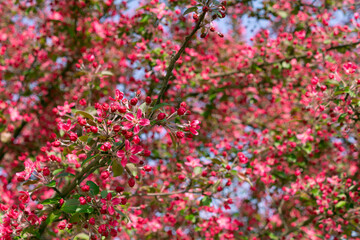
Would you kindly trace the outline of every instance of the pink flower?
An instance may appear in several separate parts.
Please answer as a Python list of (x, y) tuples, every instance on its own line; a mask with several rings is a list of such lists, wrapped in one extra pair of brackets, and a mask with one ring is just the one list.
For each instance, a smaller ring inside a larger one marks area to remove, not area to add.
[(198, 135), (198, 132), (195, 130), (199, 129), (200, 129), (200, 128), (199, 124), (202, 123), (198, 120), (194, 120), (190, 122), (189, 126), (184, 129), (185, 131), (189, 131), (194, 135)]
[(185, 162), (185, 165), (195, 168), (196, 167), (202, 167), (202, 164), (200, 163), (200, 159), (196, 159), (191, 157), (187, 157), (187, 162)]
[(115, 99), (111, 97), (109, 97), (110, 100), (115, 101), (119, 101), (123, 99), (124, 93), (123, 93), (117, 89), (115, 91)]
[(30, 198), (30, 197), (29, 193), (24, 191), (22, 191), (18, 192), (22, 195), (19, 196), (19, 200), (24, 204), (29, 202)]
[(128, 140), (126, 140), (125, 143), (125, 152), (124, 150), (120, 150), (117, 152), (117, 156), (121, 159), (121, 163), (124, 168), (128, 160), (133, 163), (137, 164), (141, 160), (135, 155), (139, 153), (144, 150), (143, 149), (142, 147), (138, 145), (134, 145), (130, 147), (130, 144)]
[(134, 117), (134, 115), (130, 113), (125, 114), (125, 118), (130, 122), (123, 122), (124, 128), (126, 130), (130, 129), (134, 127), (134, 133), (137, 134), (139, 133), (140, 129), (139, 125), (144, 126), (150, 125), (150, 120), (145, 118), (142, 118), (141, 120), (142, 114), (142, 110), (140, 109), (138, 109), (136, 117)]
[(113, 215), (115, 212), (115, 210), (113, 206), (119, 205), (121, 201), (119, 198), (112, 198), (112, 197), (111, 193), (108, 193), (106, 197), (106, 199), (101, 199), (102, 204), (102, 210), (107, 210), (110, 215)]
[(28, 159), (24, 162), (25, 168), (25, 170), (21, 172), (16, 173), (16, 174), (18, 181), (24, 181), (28, 180), (35, 169), (35, 164), (29, 159)]
[(66, 123), (60, 122), (58, 123), (58, 127), (60, 130), (69, 131), (73, 129), (74, 127), (75, 129), (75, 125), (73, 125), (72, 126), (71, 121), (69, 118)]
[(70, 104), (66, 101), (65, 100), (64, 106), (59, 106), (56, 108), (60, 111), (57, 113), (61, 116), (63, 116), (67, 113), (71, 113), (71, 109), (74, 105), (75, 107), (75, 103), (70, 103)]

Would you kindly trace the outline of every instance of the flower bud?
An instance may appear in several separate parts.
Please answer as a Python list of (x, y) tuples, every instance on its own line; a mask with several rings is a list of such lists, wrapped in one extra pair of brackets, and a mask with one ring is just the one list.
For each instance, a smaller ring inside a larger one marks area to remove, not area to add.
[(134, 187), (135, 184), (135, 180), (132, 178), (131, 177), (128, 181), (128, 184), (131, 188)]
[(181, 116), (185, 114), (186, 110), (184, 107), (180, 107), (177, 111), (177, 114)]
[(158, 119), (159, 121), (164, 119), (166, 116), (166, 114), (164, 113), (159, 113), (157, 117), (157, 121)]

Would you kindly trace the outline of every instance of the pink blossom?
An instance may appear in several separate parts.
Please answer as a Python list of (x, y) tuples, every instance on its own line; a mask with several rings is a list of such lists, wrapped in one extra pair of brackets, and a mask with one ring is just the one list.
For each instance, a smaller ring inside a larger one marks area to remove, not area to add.
[(134, 133), (137, 134), (139, 133), (140, 129), (139, 125), (144, 126), (150, 125), (150, 120), (145, 118), (141, 118), (142, 116), (142, 110), (140, 109), (138, 109), (136, 117), (133, 114), (129, 113), (126, 114), (125, 117), (129, 122), (125, 122), (123, 123), (124, 127), (122, 127), (126, 130), (130, 129), (134, 127)]
[(128, 160), (133, 163), (137, 164), (141, 160), (135, 155), (139, 153), (144, 150), (143, 149), (141, 146), (137, 145), (130, 146), (130, 144), (128, 140), (126, 140), (125, 143), (125, 152), (124, 150), (120, 150), (117, 152), (117, 156), (121, 159), (121, 163), (124, 168), (128, 161)]
[(195, 168), (196, 167), (202, 167), (202, 164), (200, 163), (200, 159), (196, 159), (191, 157), (187, 157), (187, 162), (185, 162), (185, 165)]
[(35, 164), (29, 159), (28, 159), (24, 162), (25, 168), (25, 170), (21, 172), (16, 173), (17, 179), (20, 181), (25, 181), (29, 179), (35, 169)]
[(75, 103), (70, 103), (69, 105), (68, 101), (65, 101), (64, 106), (59, 106), (56, 108), (60, 111), (57, 113), (61, 116), (63, 116), (68, 113), (71, 113), (71, 108), (75, 106)]

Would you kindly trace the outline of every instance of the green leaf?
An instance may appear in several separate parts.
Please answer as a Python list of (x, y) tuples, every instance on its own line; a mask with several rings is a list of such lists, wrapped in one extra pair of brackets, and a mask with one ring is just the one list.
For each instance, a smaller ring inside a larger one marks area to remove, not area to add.
[(340, 122), (342, 122), (345, 118), (347, 115), (347, 113), (344, 113), (340, 115), (337, 121)]
[(321, 195), (321, 193), (320, 189), (316, 188), (311, 190), (312, 195), (316, 197)]
[(206, 197), (202, 198), (200, 202), (200, 206), (210, 206), (211, 202), (212, 202), (212, 198), (208, 196), (204, 196)]
[(202, 168), (198, 166), (199, 167), (195, 167), (194, 169), (194, 173), (195, 175), (199, 175), (202, 171)]
[(115, 160), (114, 159), (112, 166), (112, 172), (113, 170), (114, 177), (121, 176), (123, 174), (124, 170), (121, 164), (120, 164)]
[(100, 75), (103, 76), (113, 76), (114, 74), (112, 72), (105, 70), (101, 72)]
[(52, 187), (56, 187), (56, 182), (57, 181), (53, 180), (52, 181), (45, 185), (45, 186)]
[(287, 18), (288, 14), (287, 12), (283, 11), (278, 11), (277, 14), (282, 18)]
[(60, 197), (54, 197), (56, 198), (47, 199), (42, 202), (40, 203), (44, 205), (51, 204), (55, 204), (59, 203)]
[(55, 221), (56, 220), (61, 216), (61, 212), (59, 211), (53, 211), (55, 212), (51, 212), (49, 216), (47, 217), (46, 222), (48, 225)]
[(335, 92), (334, 95), (337, 96), (345, 93), (345, 90), (339, 90)]
[(58, 178), (69, 176), (76, 176), (74, 174), (66, 172), (64, 172), (60, 174), (55, 177)]
[(345, 206), (346, 205), (346, 201), (339, 201), (335, 206), (335, 208), (341, 208)]
[(312, 145), (308, 143), (302, 148), (307, 154), (310, 154), (312, 151)]
[(54, 176), (63, 171), (65, 169), (57, 169), (53, 171), (53, 174)]
[(94, 121), (94, 117), (90, 114), (89, 113), (84, 111), (79, 110), (75, 112), (75, 115), (81, 115), (86, 118)]
[(137, 176), (138, 168), (132, 163), (127, 163), (126, 166), (131, 173), (134, 177)]
[(85, 204), (86, 205), (81, 205), (77, 207), (75, 212), (78, 213), (92, 213), (94, 210), (92, 206)]
[(39, 182), (39, 180), (29, 180), (24, 183), (22, 184), (25, 186), (35, 184)]
[(213, 163), (221, 165), (222, 163), (222, 161), (217, 158), (211, 158), (211, 160)]
[(295, 163), (297, 160), (296, 156), (294, 155), (296, 154), (291, 154), (287, 156), (287, 161), (293, 163)]
[(75, 223), (80, 221), (80, 214), (78, 213), (76, 213), (72, 215), (69, 221), (71, 223)]
[(90, 136), (84, 135), (82, 137), (81, 135), (78, 139), (83, 142), (87, 142), (87, 141), (89, 137)]
[(82, 167), (89, 161), (93, 158), (98, 156), (99, 154), (100, 153), (89, 156), (82, 162), (81, 167)]
[(167, 103), (161, 103), (157, 105), (155, 105), (152, 109), (152, 111), (156, 111), (156, 110), (165, 106), (171, 106), (171, 104)]
[(140, 23), (144, 23), (148, 22), (149, 18), (150, 20), (150, 15), (146, 14), (148, 15), (143, 15), (142, 20), (141, 18)]
[(87, 181), (86, 184), (87, 185), (90, 187), (90, 193), (93, 195), (97, 195), (99, 192), (99, 186), (97, 184), (92, 181)]
[(184, 16), (189, 13), (194, 12), (196, 12), (198, 8), (195, 6), (193, 7), (191, 7), (186, 10), (183, 14)]
[(274, 233), (270, 233), (269, 235), (270, 239), (275, 240), (279, 239)]
[(145, 101), (144, 103), (142, 103), (139, 107), (140, 110), (141, 108), (142, 113), (145, 114), (147, 110), (148, 106)]
[(76, 235), (73, 240), (89, 240), (89, 236), (87, 234), (83, 233), (80, 233)]
[[(29, 233), (37, 237), (37, 239), (41, 239), (40, 238), (39, 230), (38, 232), (35, 228), (36, 227), (32, 225), (26, 228), (22, 231), (21, 236), (24, 237), (24, 234)], [(25, 238), (20, 238), (23, 239)], [(26, 239), (28, 239), (27, 237)]]
[(70, 199), (66, 201), (65, 202), (62, 206), (61, 209), (61, 211), (63, 211), (67, 213), (75, 213), (77, 209), (78, 206), (80, 206), (80, 203), (78, 199)]
[(278, 170), (274, 171), (272, 175), (273, 175), (278, 178), (282, 179), (286, 179), (287, 177), (287, 176), (284, 172), (280, 171), (276, 171)]
[(80, 205), (80, 203), (78, 199), (70, 199), (66, 201), (61, 208), (61, 211), (63, 211), (67, 213), (91, 213), (95, 210), (89, 205)]
[(108, 193), (108, 191), (107, 190), (103, 190), (101, 193), (101, 197), (104, 199), (107, 197)]
[(291, 64), (284, 61), (283, 63), (282, 61), (282, 67), (285, 69), (291, 69), (292, 65)]
[(196, 222), (196, 219), (194, 215), (192, 214), (185, 216), (185, 219), (190, 221), (194, 223)]

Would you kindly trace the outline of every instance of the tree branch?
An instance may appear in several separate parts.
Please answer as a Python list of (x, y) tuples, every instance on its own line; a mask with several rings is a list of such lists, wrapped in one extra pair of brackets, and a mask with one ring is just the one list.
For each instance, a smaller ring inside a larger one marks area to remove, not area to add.
[[(178, 59), (179, 59), (181, 55), (185, 50), (187, 45), (191, 39), (195, 34), (201, 27), (201, 24), (205, 17), (206, 13), (205, 12), (201, 14), (197, 23), (192, 31), (189, 35), (185, 37), (185, 40), (182, 45), (180, 49), (176, 54), (176, 55), (172, 57), (168, 67), (166, 71), (166, 74), (163, 80), (162, 84), (161, 89), (156, 102), (155, 105), (159, 104), (165, 93), (166, 92), (169, 80), (172, 74), (172, 72)], [(153, 114), (153, 111), (150, 116), (150, 118)]]

